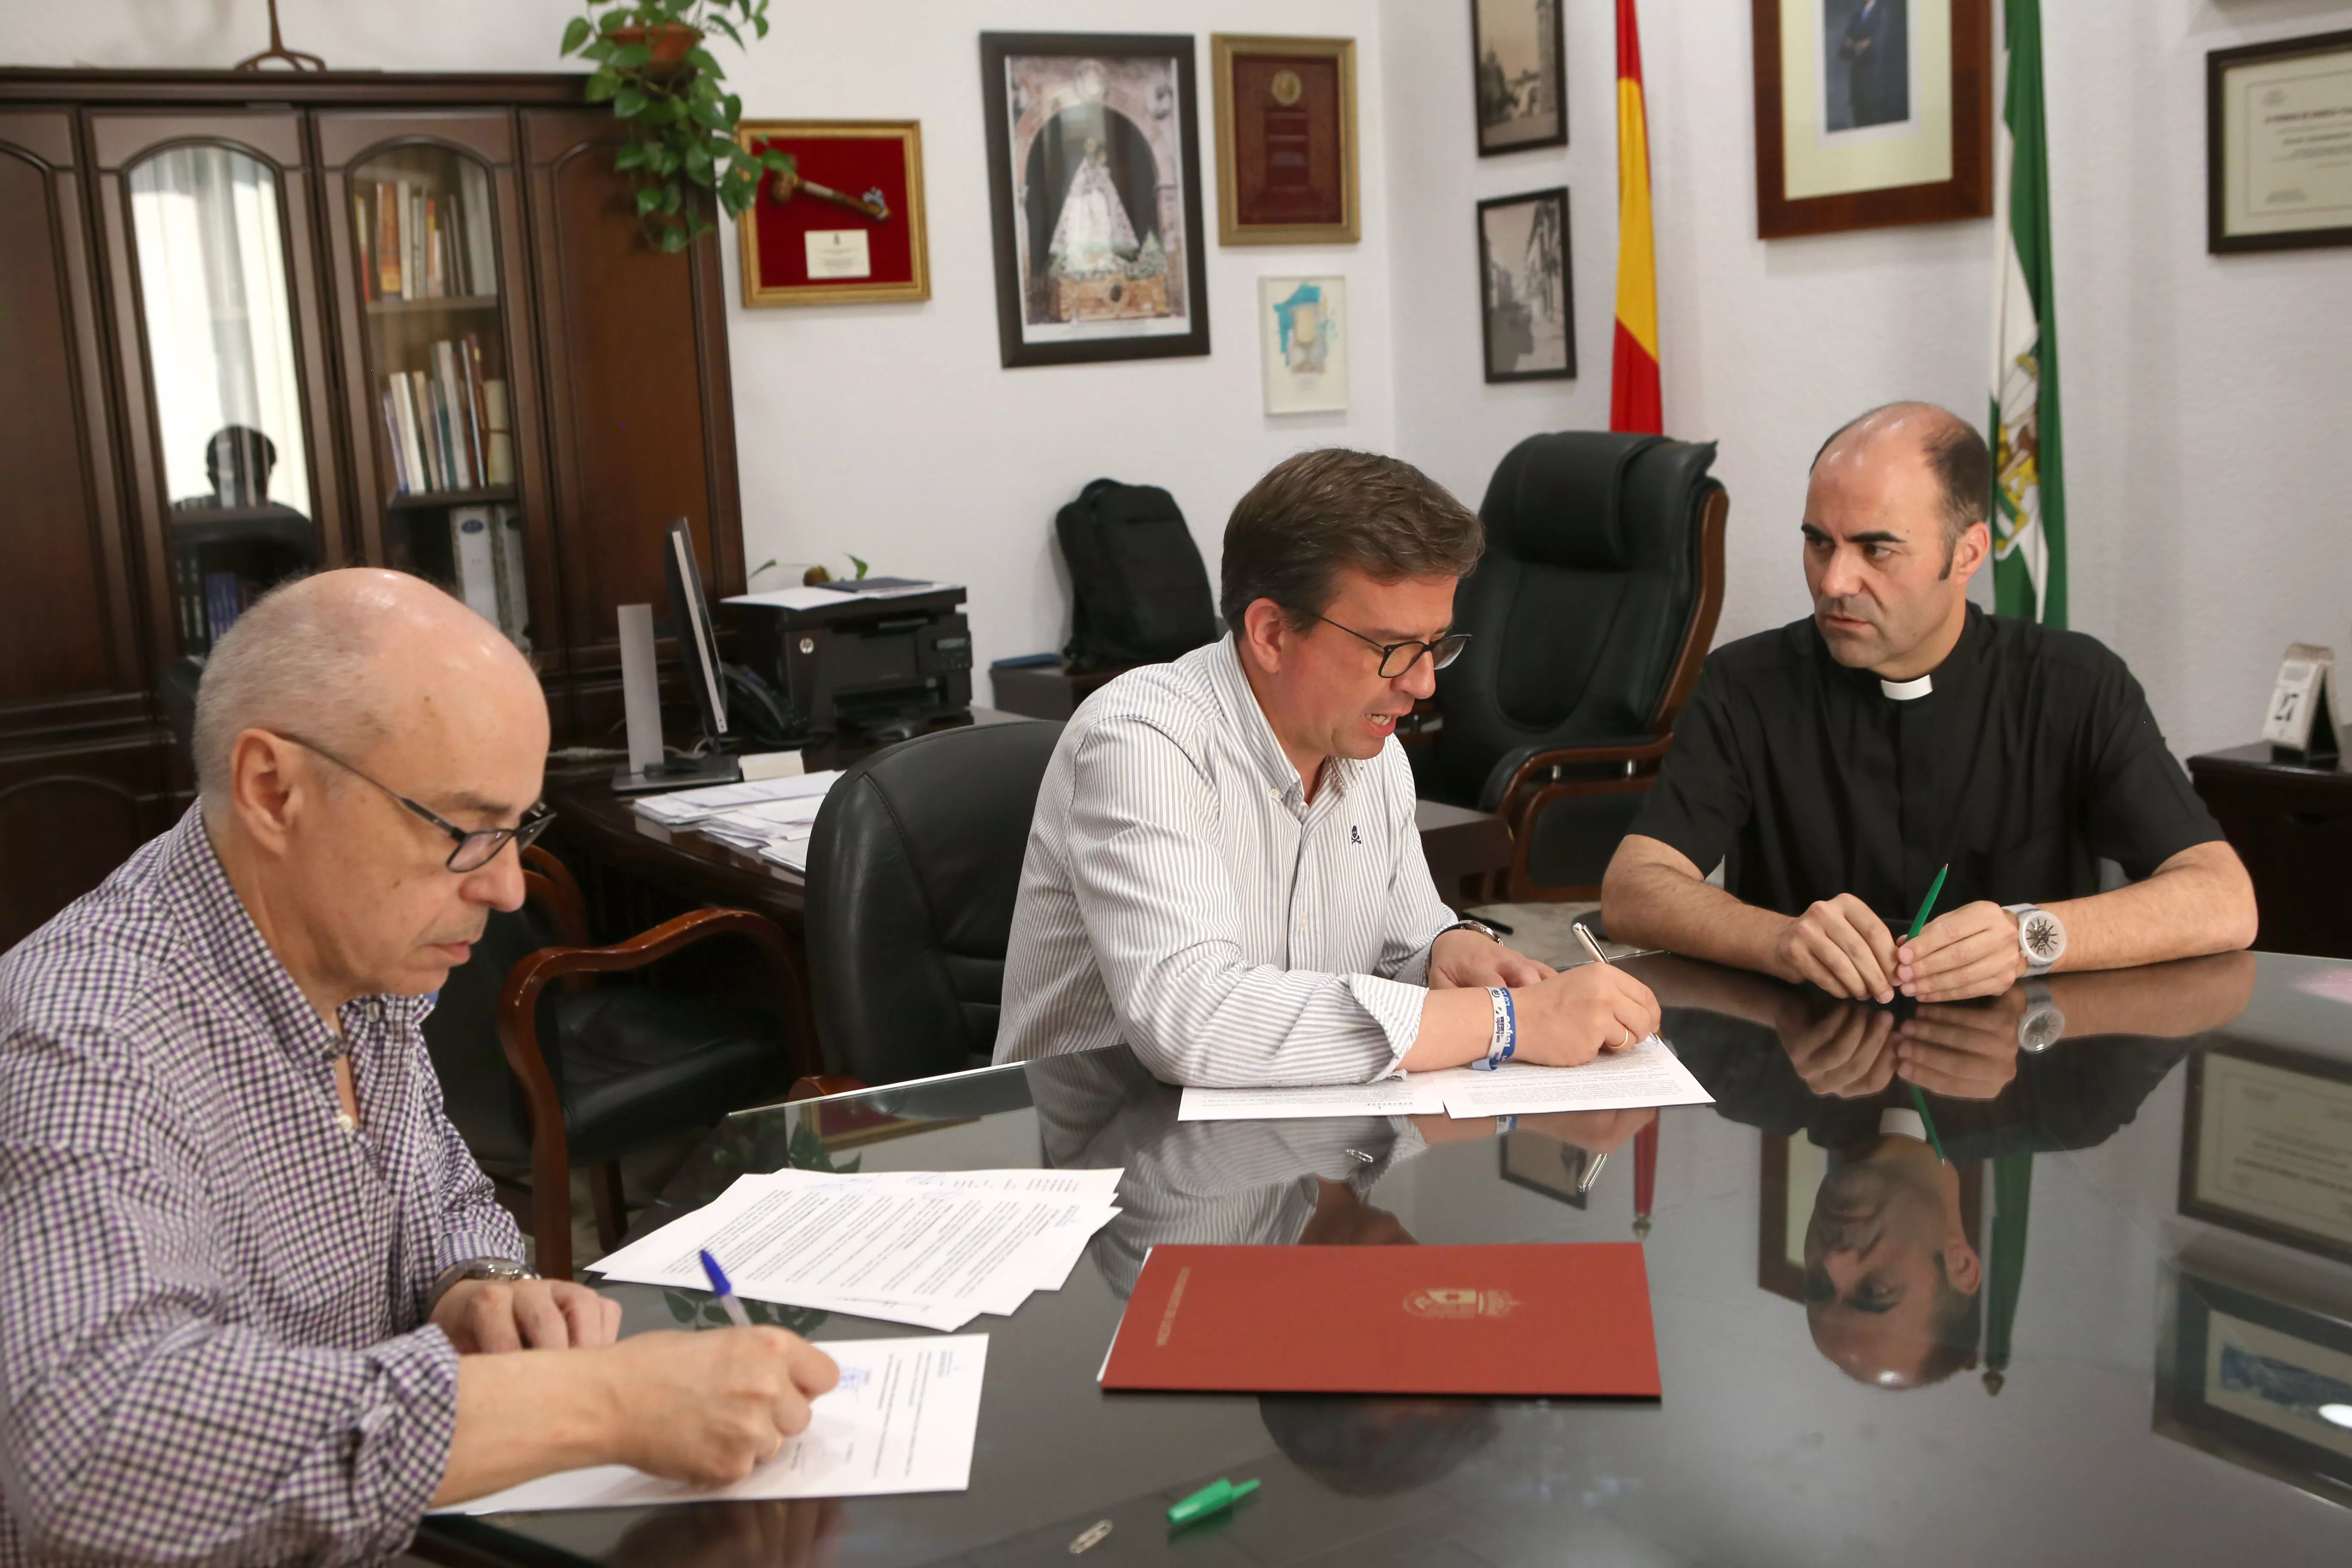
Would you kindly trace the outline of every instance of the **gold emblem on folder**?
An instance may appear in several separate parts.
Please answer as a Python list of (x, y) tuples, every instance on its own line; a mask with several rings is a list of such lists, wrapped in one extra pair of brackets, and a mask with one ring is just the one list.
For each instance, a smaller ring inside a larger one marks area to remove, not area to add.
[(1419, 1290), (1404, 1299), (1404, 1309), (1414, 1316), (1430, 1319), (1501, 1318), (1507, 1316), (1523, 1303), (1505, 1289), (1480, 1290), (1473, 1288), (1432, 1288)]

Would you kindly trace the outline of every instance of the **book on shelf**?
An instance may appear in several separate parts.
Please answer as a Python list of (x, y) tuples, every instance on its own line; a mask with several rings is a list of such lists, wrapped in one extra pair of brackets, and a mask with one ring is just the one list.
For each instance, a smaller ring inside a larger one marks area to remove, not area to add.
[(492, 528), (497, 539), (496, 574), (499, 627), (518, 647), (528, 653), (530, 646), (528, 632), (530, 616), (524, 553), (523, 521), (519, 507), (501, 505), (491, 508)]
[(491, 485), (513, 483), (513, 444), (508, 403), (508, 386), (503, 379), (485, 377), (481, 382), (487, 472)]
[(493, 232), (492, 188), (487, 172), (468, 160), (459, 161), (454, 191), (408, 178), (355, 184), (353, 203), (363, 295), (369, 302), (494, 296), (499, 292)]
[(506, 382), (487, 375), (479, 336), (469, 333), (432, 342), (425, 350), (426, 369), (389, 372), (385, 382), (386, 429), (392, 445), (396, 494), (476, 489), (513, 483), (513, 452)]

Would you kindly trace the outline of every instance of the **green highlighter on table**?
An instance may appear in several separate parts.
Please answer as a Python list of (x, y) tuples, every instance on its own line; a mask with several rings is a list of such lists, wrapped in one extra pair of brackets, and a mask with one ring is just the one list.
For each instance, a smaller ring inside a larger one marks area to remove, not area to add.
[(1224, 1510), (1257, 1489), (1261, 1482), (1254, 1479), (1235, 1484), (1222, 1478), (1175, 1503), (1166, 1512), (1171, 1525), (1183, 1525)]

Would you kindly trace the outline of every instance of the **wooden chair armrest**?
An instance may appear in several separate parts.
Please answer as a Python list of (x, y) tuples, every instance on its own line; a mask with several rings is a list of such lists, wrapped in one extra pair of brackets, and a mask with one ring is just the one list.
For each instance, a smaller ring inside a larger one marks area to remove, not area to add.
[(1534, 753), (1518, 766), (1503, 792), (1497, 811), (1518, 838), (1539, 794), (1548, 793), (1556, 799), (1559, 795), (1580, 793), (1571, 782), (1540, 777), (1556, 768), (1622, 764), (1628, 778), (1645, 771), (1642, 764), (1657, 763), (1671, 748), (1671, 735), (1639, 743), (1558, 749)]
[(848, 1074), (817, 1074), (799, 1078), (793, 1084), (785, 1098), (786, 1103), (864, 1092), (868, 1087), (862, 1079)]
[(528, 897), (540, 902), (548, 912), (563, 946), (585, 946), (591, 942), (584, 897), (576, 879), (556, 855), (535, 844), (520, 852)]
[[(533, 1122), (532, 1185), (535, 1233), (541, 1239), (540, 1272), (551, 1279), (571, 1277), (569, 1163), (561, 1098), (537, 1036), (537, 1005), (548, 984), (572, 977), (637, 970), (708, 940), (732, 935), (749, 940), (767, 956), (784, 991), (782, 1016), (790, 1021), (806, 1014), (805, 985), (799, 963), (781, 928), (768, 917), (744, 910), (690, 910), (611, 948), (552, 947), (537, 950), (515, 964), (502, 987), (498, 1012), (499, 1037), (508, 1064), (523, 1088)], [(813, 1041), (796, 1037), (790, 1042), (796, 1071), (821, 1065)]]

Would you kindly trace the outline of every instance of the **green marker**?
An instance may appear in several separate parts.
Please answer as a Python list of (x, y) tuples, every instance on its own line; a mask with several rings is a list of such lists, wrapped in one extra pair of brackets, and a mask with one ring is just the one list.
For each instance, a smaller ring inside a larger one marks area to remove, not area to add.
[(1909, 1085), (1909, 1091), (1917, 1113), (1921, 1119), (1933, 1150), (1939, 1163), (1948, 1163), (1923, 1092), (1915, 1081)]
[(1173, 1505), (1166, 1511), (1169, 1524), (1181, 1526), (1229, 1508), (1241, 1499), (1257, 1489), (1261, 1483), (1254, 1478), (1235, 1485), (1223, 1478), (1220, 1479)]
[(1948, 862), (1938, 872), (1920, 906), (1908, 933), (1905, 939), (1906, 944), (1916, 939), (1927, 921), (1936, 900), (1944, 883), (1949, 868)]

